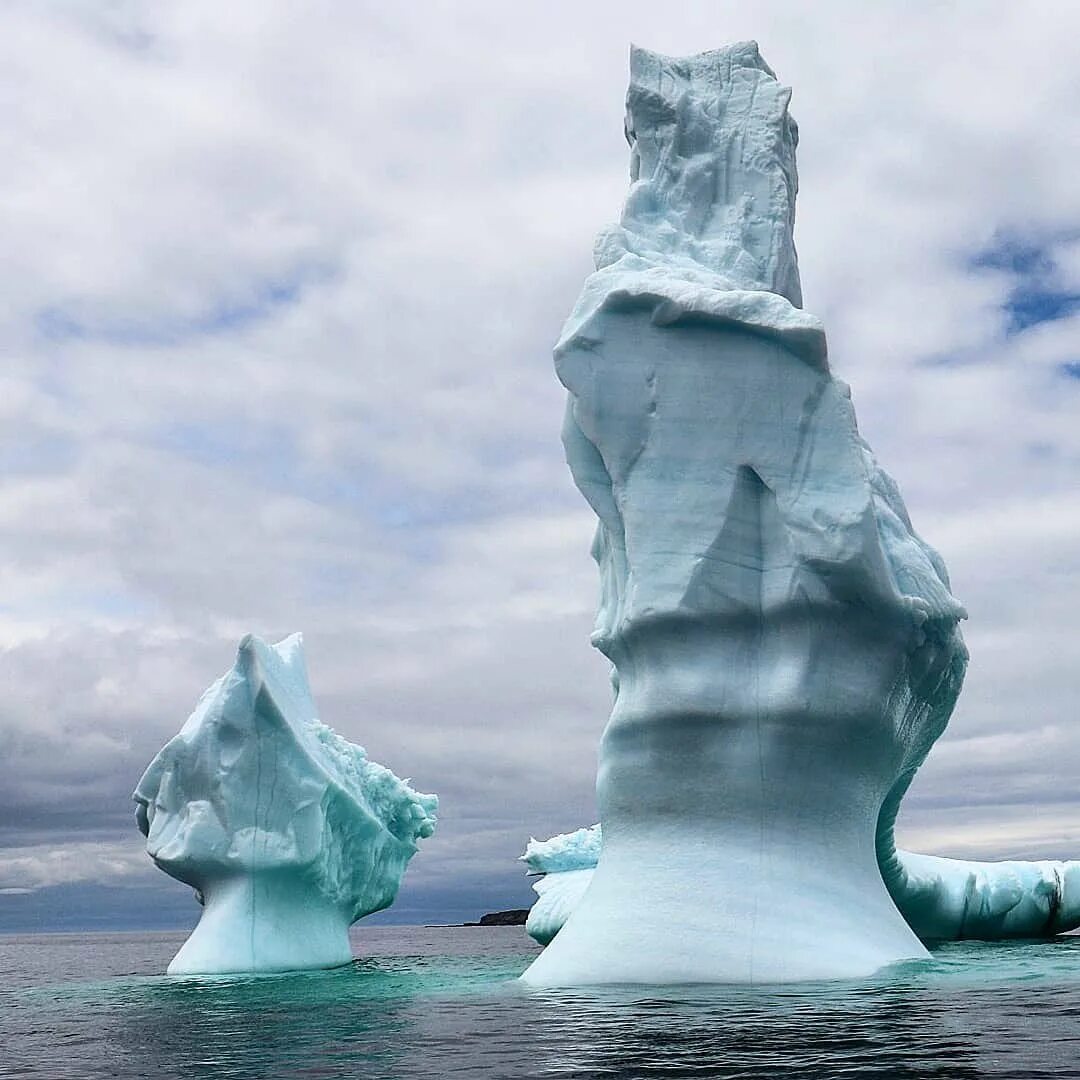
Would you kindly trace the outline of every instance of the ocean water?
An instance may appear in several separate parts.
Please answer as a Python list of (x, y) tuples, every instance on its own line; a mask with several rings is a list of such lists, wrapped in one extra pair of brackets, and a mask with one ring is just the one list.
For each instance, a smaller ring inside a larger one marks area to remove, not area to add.
[(537, 950), (520, 928), (412, 928), (372, 927), (355, 933), (356, 963), (331, 972), (260, 978), (169, 979), (161, 974), (183, 936), (162, 934), (0, 935), (0, 1077), (39, 1078), (354, 1078), (626, 1078), (873, 1078), (1080, 1077), (1080, 937), (1021, 944), (958, 943), (937, 948), (931, 960), (897, 966), (859, 984), (746, 988), (700, 987), (544, 992), (524, 990), (515, 980)]

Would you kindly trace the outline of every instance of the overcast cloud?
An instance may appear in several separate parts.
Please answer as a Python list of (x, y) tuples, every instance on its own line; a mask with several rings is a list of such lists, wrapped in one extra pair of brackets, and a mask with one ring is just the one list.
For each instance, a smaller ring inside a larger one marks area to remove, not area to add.
[(440, 829), (410, 869), (398, 914), (436, 922), (530, 900), (515, 857), (526, 840), (594, 821), (595, 747), (609, 707), (606, 665), (587, 646), (596, 586), (588, 551), (593, 523), (564, 466), (558, 435), (563, 405), (549, 350), (589, 268), (593, 233), (617, 215), (628, 176), (621, 112), (629, 41), (677, 55), (752, 36), (793, 93), (801, 134), (798, 239), (807, 307), (827, 320), (833, 370), (852, 385), (862, 431), (901, 486), (917, 528), (943, 553), (969, 615), (972, 662), (959, 709), (904, 805), (900, 842), (947, 855), (1080, 857), (1080, 753), (1075, 736), (1080, 665), (1080, 137), (1080, 7), (1074, 3), (638, 2), (388, 4), (274, 0), (178, 3), (13, 0), (4, 7), (0, 201), (0, 681), (0, 929), (29, 924), (56, 889), (114, 906), (118, 922), (133, 918), (124, 897), (183, 892), (149, 865), (131, 819), (130, 789), (249, 630), (271, 639), (301, 628), (322, 718), (442, 802)]

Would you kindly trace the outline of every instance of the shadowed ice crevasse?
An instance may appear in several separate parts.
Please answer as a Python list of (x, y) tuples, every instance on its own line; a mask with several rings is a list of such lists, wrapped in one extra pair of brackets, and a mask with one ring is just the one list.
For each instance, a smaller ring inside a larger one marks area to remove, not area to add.
[(418, 793), (318, 720), (308, 681), (299, 633), (271, 646), (251, 635), (241, 640), (235, 666), (206, 691), (182, 729), (155, 757), (134, 791), (137, 824), (146, 837), (148, 854), (163, 871), (194, 888), (204, 908), (198, 925), (169, 966), (170, 975), (276, 971), (331, 967), (351, 961), (347, 929), (356, 919), (391, 905), (418, 840), (433, 834), (438, 798)]
[[(865, 975), (891, 962), (927, 955), (919, 937), (983, 909), (988, 927), (1013, 888), (1002, 876), (958, 908), (955, 881), (971, 877), (964, 865), (896, 853), (892, 831), (900, 800), (954, 708), (968, 660), (958, 623), (964, 616), (940, 556), (915, 533), (896, 485), (859, 435), (848, 388), (830, 374), (822, 323), (802, 310), (793, 236), (797, 130), (787, 111), (789, 97), (750, 42), (679, 60), (633, 48), (626, 128), (631, 147), (631, 185), (620, 224), (600, 233), (595, 266), (555, 349), (556, 372), (569, 394), (563, 438), (573, 479), (599, 518), (594, 547), (602, 591), (592, 642), (612, 661), (615, 702), (600, 745), (597, 793), (604, 838), (595, 867), (565, 865), (542, 879), (531, 929), (551, 942), (522, 978), (535, 985), (689, 982), (775, 982)], [(1008, 932), (1056, 905), (1037, 866), (1012, 874), (1020, 892)]]

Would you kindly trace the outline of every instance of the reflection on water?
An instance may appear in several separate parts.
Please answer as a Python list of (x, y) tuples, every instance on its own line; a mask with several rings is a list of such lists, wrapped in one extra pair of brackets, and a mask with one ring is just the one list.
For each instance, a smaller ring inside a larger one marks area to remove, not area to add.
[[(238, 1078), (299, 1076), (368, 1078), (449, 1077), (657, 1078), (690, 1077), (879, 1077), (883, 1078), (1080, 1076), (1080, 938), (1019, 945), (954, 944), (940, 948), (931, 961), (898, 966), (865, 983), (771, 988), (630, 988), (567, 992), (525, 990), (515, 980), (535, 952), (519, 928), (378, 928), (358, 936), (367, 958), (333, 972), (265, 978), (181, 980), (130, 972), (161, 971), (176, 942), (144, 935), (73, 939), (0, 939), (0, 970), (13, 977), (0, 1006), (0, 1076)], [(91, 983), (75, 973), (77, 957), (94, 958), (100, 976)]]

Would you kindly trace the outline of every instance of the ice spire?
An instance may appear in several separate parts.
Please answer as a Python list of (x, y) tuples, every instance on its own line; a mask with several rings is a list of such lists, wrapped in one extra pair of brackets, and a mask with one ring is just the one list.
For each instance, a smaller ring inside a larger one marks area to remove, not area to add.
[(597, 870), (565, 926), (523, 978), (532, 983), (776, 981), (858, 975), (925, 951), (891, 899), (880, 869), (892, 854), (892, 821), (900, 797), (951, 713), (968, 658), (957, 624), (963, 616), (939, 556), (914, 532), (898, 490), (859, 435), (848, 388), (829, 374), (822, 324), (802, 309), (793, 239), (796, 128), (787, 111), (788, 96), (752, 44), (743, 43), (680, 60), (633, 50), (628, 108), (632, 183), (620, 224), (600, 234), (596, 266), (555, 350), (556, 372), (569, 393), (563, 440), (573, 478), (599, 518), (594, 551), (601, 573), (601, 598), (592, 642), (612, 661), (617, 698), (601, 743), (597, 789), (604, 839)]

